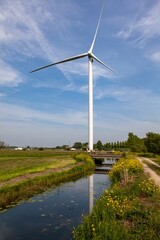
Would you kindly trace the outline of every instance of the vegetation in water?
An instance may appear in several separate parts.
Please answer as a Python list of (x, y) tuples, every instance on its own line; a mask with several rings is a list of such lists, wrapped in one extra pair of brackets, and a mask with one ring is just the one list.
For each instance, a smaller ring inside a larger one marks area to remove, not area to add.
[[(149, 179), (145, 176), (142, 168), (141, 164), (138, 163), (136, 159), (130, 156), (129, 158), (124, 158), (120, 160), (110, 172), (110, 176), (114, 183), (110, 189), (105, 191), (101, 198), (97, 201), (95, 206), (90, 216), (85, 216), (82, 224), (78, 226), (78, 228), (73, 231), (74, 238), (78, 240), (87, 240), (91, 239), (96, 240), (101, 239), (116, 240), (120, 239), (126, 240), (139, 239), (152, 240), (156, 240), (160, 239), (160, 192), (158, 187)], [(126, 166), (128, 169), (128, 182), (124, 181), (124, 169)]]

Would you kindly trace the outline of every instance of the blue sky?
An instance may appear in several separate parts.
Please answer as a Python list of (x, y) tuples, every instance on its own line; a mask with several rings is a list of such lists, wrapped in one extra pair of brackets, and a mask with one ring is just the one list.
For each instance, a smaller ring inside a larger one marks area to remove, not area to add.
[[(88, 65), (87, 58), (63, 64), (30, 74), (31, 70), (56, 61), (89, 51), (94, 34), (102, 5), (102, 1), (96, 0), (51, 0), (26, 1), (20, 0), (0, 0), (0, 114), (0, 139), (11, 145), (24, 146), (45, 146), (49, 147), (66, 144), (72, 145), (75, 141), (88, 142)], [(101, 140), (102, 142), (127, 140), (128, 132), (132, 132), (143, 138), (148, 131), (159, 132), (160, 118), (160, 27), (160, 1), (156, 0), (120, 0), (106, 0), (101, 22), (93, 52), (97, 57), (124, 76), (127, 80), (139, 88), (134, 87), (115, 75), (94, 60), (93, 74), (94, 78), (94, 142)]]

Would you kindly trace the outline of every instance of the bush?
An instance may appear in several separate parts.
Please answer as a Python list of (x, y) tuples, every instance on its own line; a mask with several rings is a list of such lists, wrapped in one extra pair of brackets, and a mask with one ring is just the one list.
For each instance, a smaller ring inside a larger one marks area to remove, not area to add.
[(89, 164), (94, 165), (94, 163), (92, 159), (89, 155), (84, 153), (81, 153), (75, 156), (75, 160), (78, 162), (84, 162)]
[(120, 181), (122, 181), (124, 178), (124, 172), (127, 168), (128, 172), (128, 176), (130, 177), (137, 173), (142, 172), (143, 170), (143, 168), (140, 162), (135, 158), (130, 156), (126, 156), (126, 157), (120, 159), (113, 167), (109, 174), (111, 179), (113, 183)]

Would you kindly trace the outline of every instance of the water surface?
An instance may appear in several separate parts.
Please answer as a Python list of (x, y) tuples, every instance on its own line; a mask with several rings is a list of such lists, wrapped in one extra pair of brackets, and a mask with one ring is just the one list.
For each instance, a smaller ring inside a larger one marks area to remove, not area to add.
[[(89, 177), (85, 177), (76, 181), (63, 184), (57, 187), (38, 195), (33, 197), (26, 201), (4, 212), (0, 213), (0, 240), (72, 240), (72, 231), (73, 227), (77, 227), (78, 224), (81, 223), (83, 215), (88, 214), (89, 210)], [(99, 198), (103, 190), (110, 186), (110, 182), (108, 176), (105, 174), (93, 174), (94, 186), (94, 203), (97, 197)]]

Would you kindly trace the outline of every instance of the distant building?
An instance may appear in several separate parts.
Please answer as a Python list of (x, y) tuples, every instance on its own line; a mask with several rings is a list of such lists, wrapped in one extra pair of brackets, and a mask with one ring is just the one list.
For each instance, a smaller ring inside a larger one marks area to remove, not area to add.
[(76, 148), (72, 148), (74, 147), (70, 148), (70, 151), (76, 151)]
[(22, 150), (24, 149), (20, 147), (16, 147), (15, 150)]

